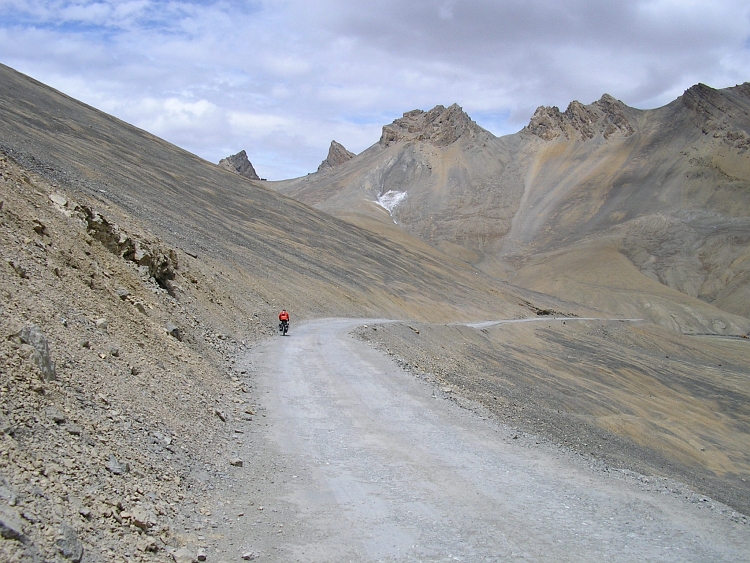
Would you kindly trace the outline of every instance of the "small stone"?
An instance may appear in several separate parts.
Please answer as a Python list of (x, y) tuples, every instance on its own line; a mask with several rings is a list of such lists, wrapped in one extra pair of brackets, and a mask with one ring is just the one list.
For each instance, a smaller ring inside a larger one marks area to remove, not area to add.
[(117, 288), (116, 292), (119, 298), (124, 301), (125, 300), (129, 297), (130, 293), (127, 289), (123, 288)]
[(7, 262), (14, 270), (19, 277), (23, 279), (27, 279), (28, 275), (26, 269), (21, 265), (11, 260)]
[(179, 341), (181, 341), (182, 340), (180, 330), (177, 326), (170, 322), (166, 324), (166, 332), (171, 336), (175, 338)]
[(154, 537), (143, 535), (138, 541), (136, 545), (136, 550), (143, 552), (156, 552), (160, 549)]
[(252, 560), (253, 560), (258, 556), (253, 552), (246, 552), (242, 554), (242, 559), (247, 561)]
[(48, 196), (51, 201), (56, 205), (60, 207), (64, 207), (67, 206), (68, 202), (67, 198), (61, 194), (57, 192), (53, 192)]
[(114, 455), (110, 455), (110, 457), (106, 465), (106, 469), (112, 473), (116, 475), (122, 475), (130, 470), (128, 463), (122, 464), (116, 459)]
[(0, 501), (4, 502), (10, 506), (15, 506), (17, 502), (17, 496), (15, 492), (11, 489), (3, 479), (0, 479)]
[(76, 436), (80, 436), (82, 433), (82, 428), (74, 424), (71, 423), (66, 425), (66, 429), (69, 434)]
[(43, 224), (40, 220), (35, 218), (32, 222), (33, 224), (33, 229), (37, 234), (49, 236), (48, 233), (46, 225)]
[(100, 319), (96, 319), (95, 324), (96, 328), (105, 332), (107, 331), (108, 327), (108, 322), (107, 320), (103, 318), (98, 318)]
[(140, 371), (140, 369), (136, 366), (132, 366), (130, 371), (132, 375), (139, 375)]
[(196, 559), (192, 552), (186, 548), (181, 548), (172, 553), (175, 563), (195, 563)]
[(227, 418), (225, 414), (220, 410), (215, 408), (214, 413), (222, 422), (226, 422)]
[(51, 358), (47, 339), (39, 327), (32, 325), (22, 329), (16, 336), (25, 344), (31, 345), (34, 349), (33, 358), (40, 370), (45, 381), (55, 380), (56, 376), (55, 365)]
[(230, 465), (234, 466), (235, 467), (243, 467), (244, 463), (242, 462), (244, 461), (239, 458), (234, 458), (230, 459)]
[(130, 515), (131, 520), (133, 524), (144, 531), (148, 529), (154, 525), (156, 520), (154, 516), (150, 514), (147, 510), (142, 507), (136, 507), (131, 510)]
[(76, 531), (71, 527), (65, 524), (61, 525), (61, 535), (57, 540), (58, 552), (65, 558), (70, 560), (74, 563), (78, 563), (82, 560), (84, 551), (83, 546), (77, 535)]
[(86, 340), (85, 340), (81, 342), (81, 347), (84, 348), (89, 349), (91, 348), (91, 344), (90, 341)]
[(25, 537), (23, 533), (22, 523), (20, 518), (14, 509), (0, 505), (0, 537), (12, 540), (25, 541)]
[(45, 409), (45, 412), (50, 419), (56, 424), (62, 424), (66, 422), (66, 417), (60, 411), (53, 407), (49, 407)]
[(15, 429), (12, 423), (0, 412), (0, 434), (12, 435)]
[(140, 312), (143, 314), (146, 314), (146, 309), (145, 305), (142, 302), (138, 301), (133, 303), (134, 307)]
[(206, 553), (204, 550), (200, 549), (197, 553), (197, 559), (199, 562), (203, 562), (206, 561), (207, 557)]
[(114, 357), (119, 357), (120, 355), (120, 353), (119, 348), (113, 348), (110, 350), (110, 354)]

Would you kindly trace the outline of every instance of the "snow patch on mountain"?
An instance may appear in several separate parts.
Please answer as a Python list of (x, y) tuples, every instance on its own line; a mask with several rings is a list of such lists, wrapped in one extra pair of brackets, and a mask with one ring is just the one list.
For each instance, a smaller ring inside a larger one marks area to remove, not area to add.
[(407, 192), (403, 191), (403, 192), (392, 190), (378, 196), (376, 203), (384, 208), (392, 215), (394, 208), (400, 204), (407, 196)]

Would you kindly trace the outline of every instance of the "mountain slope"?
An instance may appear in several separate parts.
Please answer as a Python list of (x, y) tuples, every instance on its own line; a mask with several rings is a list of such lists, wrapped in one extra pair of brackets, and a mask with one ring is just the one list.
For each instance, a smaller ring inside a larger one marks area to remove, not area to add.
[[(476, 125), (458, 106), (409, 113), (384, 128), (380, 141), (335, 171), (271, 185), (275, 189), (352, 222), (379, 220), (418, 237), (500, 279), (512, 279), (512, 283), (621, 314), (634, 311), (659, 322), (674, 314), (679, 319), (666, 325), (690, 331), (747, 332), (750, 311), (750, 154), (747, 150), (750, 128), (750, 84), (719, 91), (698, 84), (668, 106), (647, 112), (630, 108), (608, 95), (588, 106), (573, 101), (564, 113), (555, 108), (539, 108), (526, 128), (517, 134), (496, 138)], [(590, 267), (608, 263), (611, 248), (636, 266), (621, 271), (639, 291), (631, 295), (621, 292), (590, 301), (584, 288), (588, 274), (578, 259), (576, 269), (569, 269), (564, 255), (588, 254)], [(657, 293), (668, 303), (691, 302), (653, 315), (642, 303)], [(541, 267), (549, 253), (562, 257), (549, 269)], [(567, 279), (564, 286), (548, 283), (554, 277)]]
[[(194, 255), (219, 259), (250, 278), (268, 297), (299, 311), (322, 312), (329, 314), (379, 314), (425, 316), (435, 320), (489, 312), (525, 314), (517, 300), (464, 264), (449, 259), (417, 241), (390, 242), (324, 214), (224, 170), (146, 133), (91, 108), (4, 67), (0, 67), (0, 118), (3, 122), (2, 148), (14, 158), (64, 186), (93, 195), (114, 208), (111, 213), (138, 216), (172, 244)], [(434, 308), (434, 302), (446, 302), (446, 307)]]

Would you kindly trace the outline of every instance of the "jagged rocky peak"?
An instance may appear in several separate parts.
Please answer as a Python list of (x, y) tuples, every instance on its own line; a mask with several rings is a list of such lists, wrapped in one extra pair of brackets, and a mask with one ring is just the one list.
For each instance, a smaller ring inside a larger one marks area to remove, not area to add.
[(342, 145), (334, 140), (330, 144), (328, 155), (326, 159), (322, 161), (318, 168), (318, 172), (332, 169), (352, 159), (356, 155), (349, 151)]
[(537, 136), (545, 140), (551, 140), (561, 137), (572, 139), (588, 140), (600, 134), (606, 139), (614, 135), (630, 136), (634, 133), (634, 129), (627, 116), (625, 104), (605, 93), (601, 99), (589, 105), (584, 105), (577, 101), (571, 102), (565, 112), (560, 112), (559, 108), (540, 106), (536, 111), (531, 119), (529, 125), (522, 130)]
[(245, 149), (236, 154), (220, 160), (218, 165), (223, 168), (230, 171), (252, 180), (259, 180), (261, 179), (257, 174), (251, 162), (249, 161)]
[(396, 119), (392, 124), (384, 126), (380, 141), (381, 146), (388, 146), (400, 141), (422, 141), (429, 142), (438, 146), (447, 146), (462, 138), (466, 138), (486, 140), (492, 138), (492, 134), (477, 125), (456, 103), (447, 108), (439, 105), (429, 111), (415, 110), (403, 114), (402, 118)]

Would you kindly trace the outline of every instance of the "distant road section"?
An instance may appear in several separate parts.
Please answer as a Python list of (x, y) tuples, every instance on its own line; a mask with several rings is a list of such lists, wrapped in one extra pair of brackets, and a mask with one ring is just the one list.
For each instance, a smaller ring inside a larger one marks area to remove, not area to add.
[(630, 319), (626, 318), (596, 318), (590, 317), (586, 318), (582, 317), (564, 317), (542, 316), (517, 319), (496, 320), (473, 323), (467, 323), (463, 325), (480, 329), (502, 324), (524, 323), (531, 322), (566, 321), (607, 321), (612, 322), (616, 321), (623, 322), (640, 322), (644, 320), (639, 318)]
[[(750, 561), (750, 530), (710, 501), (693, 503), (669, 491), (646, 491), (636, 477), (591, 468), (573, 455), (514, 433), (444, 398), (438, 389), (398, 369), (393, 362), (366, 344), (349, 336), (350, 329), (367, 322), (348, 319), (324, 319), (293, 326), (289, 337), (280, 337), (251, 353), (248, 361), (257, 372), (258, 392), (265, 407), (263, 437), (249, 449), (257, 459), (272, 460), (274, 471), (265, 474), (275, 498), (265, 498), (265, 512), (252, 509), (259, 517), (242, 519), (233, 532), (236, 549), (258, 549), (268, 560), (313, 562), (376, 561), (504, 561), (597, 562), (607, 561), (732, 562)], [(260, 486), (249, 478), (234, 490), (253, 491)]]

